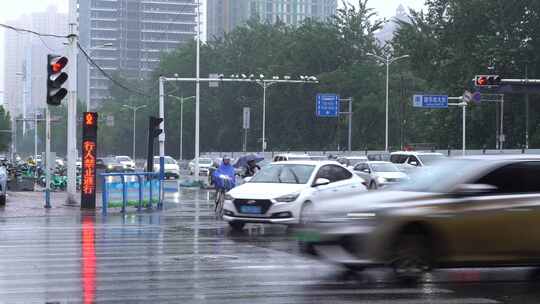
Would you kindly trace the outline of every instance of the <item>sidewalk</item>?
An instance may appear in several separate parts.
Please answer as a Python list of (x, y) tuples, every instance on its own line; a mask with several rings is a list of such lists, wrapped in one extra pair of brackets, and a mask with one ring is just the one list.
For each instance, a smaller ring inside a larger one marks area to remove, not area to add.
[(44, 208), (45, 202), (45, 192), (18, 192), (8, 191), (8, 195), (5, 207), (0, 207), (0, 217), (23, 217), (46, 216), (58, 216), (79, 215), (81, 212), (80, 205), (70, 206), (66, 205), (67, 194), (64, 192), (51, 192), (51, 209)]

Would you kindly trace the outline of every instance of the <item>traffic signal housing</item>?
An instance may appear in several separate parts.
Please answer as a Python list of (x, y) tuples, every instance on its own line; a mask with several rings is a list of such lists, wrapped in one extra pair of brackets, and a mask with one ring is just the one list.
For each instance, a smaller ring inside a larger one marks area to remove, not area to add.
[(49, 54), (47, 64), (47, 104), (56, 106), (60, 105), (62, 100), (68, 93), (67, 89), (61, 87), (66, 82), (68, 78), (68, 74), (63, 71), (66, 66), (68, 62), (68, 58), (63, 56)]
[(161, 123), (163, 122), (163, 118), (159, 118), (151, 116), (150, 115), (149, 120), (148, 140), (147, 153), (147, 172), (153, 172), (154, 165), (153, 161), (154, 155), (154, 145), (155, 139), (164, 131), (160, 127)]
[(502, 81), (501, 77), (498, 75), (477, 75), (476, 77), (475, 75), (474, 83), (476, 87), (496, 87), (501, 85), (501, 81)]

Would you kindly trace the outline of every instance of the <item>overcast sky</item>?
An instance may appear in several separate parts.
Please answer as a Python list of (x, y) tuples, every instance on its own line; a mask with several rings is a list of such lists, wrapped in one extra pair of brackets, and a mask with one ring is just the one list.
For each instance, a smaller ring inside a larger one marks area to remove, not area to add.
[[(10, 20), (16, 19), (21, 15), (36, 12), (43, 11), (50, 5), (56, 5), (61, 12), (67, 12), (68, 4), (68, 0), (0, 0), (2, 3), (2, 8), (0, 11), (0, 22), (4, 23)], [(373, 7), (380, 15), (382, 17), (390, 17), (394, 15), (395, 11), (399, 4), (417, 9), (422, 8), (423, 4), (425, 0), (369, 0), (369, 5)], [(3, 63), (4, 44), (3, 35), (3, 31), (0, 31), (0, 62)], [(3, 90), (3, 66), (0, 70), (0, 90)], [(357, 3), (359, 0), (346, 0), (351, 3)], [(236, 0), (239, 1), (246, 1), (244, 0)]]

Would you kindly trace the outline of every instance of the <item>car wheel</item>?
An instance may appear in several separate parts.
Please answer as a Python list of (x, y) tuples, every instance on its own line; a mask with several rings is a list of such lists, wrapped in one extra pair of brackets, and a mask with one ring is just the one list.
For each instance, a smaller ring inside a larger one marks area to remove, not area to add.
[(400, 236), (394, 246), (394, 254), (392, 258), (391, 265), (397, 278), (401, 280), (412, 281), (417, 281), (424, 273), (429, 271), (432, 267), (432, 262), (431, 260), (432, 254), (428, 237), (426, 235), (419, 233), (407, 233)]
[(229, 225), (233, 230), (238, 231), (242, 231), (245, 225), (245, 222), (233, 221), (234, 222), (229, 222)]
[(0, 198), (0, 206), (5, 206), (6, 202), (6, 195), (4, 194), (5, 195), (1, 195)]
[(312, 202), (308, 201), (306, 201), (301, 208), (299, 222), (300, 226), (305, 226), (313, 222), (314, 218), (314, 207)]
[(372, 181), (369, 186), (369, 189), (376, 190), (377, 188), (377, 184), (373, 181)]

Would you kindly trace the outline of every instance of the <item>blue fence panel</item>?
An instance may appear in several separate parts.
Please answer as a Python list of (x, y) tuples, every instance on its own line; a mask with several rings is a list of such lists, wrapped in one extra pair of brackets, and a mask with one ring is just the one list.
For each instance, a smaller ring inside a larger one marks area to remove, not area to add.
[[(99, 175), (103, 186), (102, 193), (102, 210), (103, 214), (107, 214), (107, 210), (111, 202), (111, 197), (114, 199), (121, 199), (121, 204), (122, 212), (125, 212), (129, 201), (138, 200), (137, 210), (142, 210), (145, 193), (148, 193), (148, 202), (147, 207), (152, 209), (153, 193), (155, 192), (160, 193), (159, 189), (160, 189), (162, 181), (159, 177), (159, 173), (141, 172), (139, 173), (133, 172), (127, 173), (104, 173)], [(158, 194), (157, 203), (158, 208), (162, 206), (161, 198)], [(137, 189), (138, 191), (134, 192), (129, 190)]]

